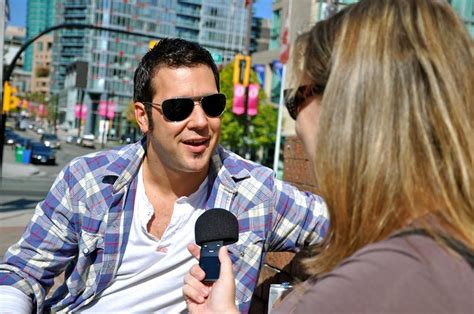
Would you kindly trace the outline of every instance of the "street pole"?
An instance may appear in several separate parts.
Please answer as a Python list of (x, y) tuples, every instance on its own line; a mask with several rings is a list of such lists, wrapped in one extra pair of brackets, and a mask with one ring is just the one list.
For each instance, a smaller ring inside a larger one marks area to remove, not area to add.
[(105, 116), (103, 117), (102, 126), (102, 135), (101, 144), (101, 148), (103, 148), (105, 147), (106, 137), (107, 133), (106, 135), (108, 120), (107, 114), (108, 112), (108, 103), (109, 105), (108, 96), (107, 99), (105, 103)]
[[(273, 169), (275, 173), (278, 173), (278, 170), (280, 158), (281, 141), (282, 125), (284, 105), (284, 92), (286, 80), (286, 64), (283, 64), (283, 69), (282, 73), (280, 93), (278, 111), (277, 130), (275, 146), (274, 155), (274, 160)], [(288, 9), (287, 16), (285, 22), (285, 27), (289, 27), (291, 21), (292, 7), (292, 0), (289, 0), (288, 5)], [(286, 45), (290, 43), (290, 38), (287, 39)], [(289, 29), (287, 29), (288, 33), (288, 37), (289, 37)]]
[(81, 136), (82, 121), (83, 107), (84, 104), (83, 103), (85, 92), (86, 91), (82, 89), (78, 89), (79, 94), (80, 92), (79, 99), (79, 107), (80, 105), (79, 115), (78, 120), (79, 118), (78, 125), (78, 138), (82, 137)]
[[(249, 90), (248, 86), (244, 86), (245, 90), (244, 97), (244, 116), (243, 114), (244, 124), (243, 136), (244, 142), (244, 157), (249, 160), (250, 154), (248, 142), (248, 133), (249, 117), (247, 113), (248, 107), (248, 102)], [(245, 55), (250, 57), (250, 41), (251, 37), (252, 17), (252, 9), (253, 1), (249, 0), (247, 2), (247, 29), (246, 34)]]
[(5, 15), (5, 0), (0, 0), (0, 73), (1, 95), (0, 104), (1, 108), (0, 113), (1, 113), (0, 124), (0, 143), (1, 141), (0, 150), (0, 181), (3, 176), (2, 173), (3, 156), (3, 152), (4, 144), (3, 146), (5, 131), (6, 117), (6, 113), (3, 107), (4, 91), (3, 70), (3, 55), (4, 51)]

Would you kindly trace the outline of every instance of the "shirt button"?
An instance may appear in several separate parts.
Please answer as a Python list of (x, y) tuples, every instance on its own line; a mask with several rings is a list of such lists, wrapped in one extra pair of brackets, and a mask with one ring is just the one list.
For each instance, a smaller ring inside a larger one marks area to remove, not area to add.
[(84, 254), (88, 254), (89, 253), (89, 249), (88, 248), (84, 248), (83, 251)]
[(242, 259), (245, 255), (244, 251), (243, 253), (242, 251), (240, 254), (240, 257), (242, 257)]
[(156, 249), (157, 252), (166, 253), (168, 252), (168, 249), (165, 247), (158, 246)]

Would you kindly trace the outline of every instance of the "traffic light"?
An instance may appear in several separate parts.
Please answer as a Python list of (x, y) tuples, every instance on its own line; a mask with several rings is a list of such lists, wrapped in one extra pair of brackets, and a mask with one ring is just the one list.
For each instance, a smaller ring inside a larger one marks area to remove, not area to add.
[(250, 78), (251, 60), (251, 56), (244, 56), (240, 54), (237, 54), (234, 61), (234, 68), (233, 83), (236, 84), (241, 84), (245, 86), (246, 88), (249, 84)]
[(12, 90), (11, 86), (8, 81), (6, 81), (4, 82), (3, 95), (3, 112), (7, 112), (10, 110), (11, 98), (12, 94)]
[(9, 81), (5, 81), (4, 85), (3, 102), (3, 112), (7, 112), (12, 110), (16, 108), (20, 102), (20, 99), (14, 95), (18, 92), (16, 88), (10, 85)]
[(148, 45), (149, 50), (153, 49), (155, 45), (160, 41), (158, 40), (150, 40), (149, 43), (149, 47)]

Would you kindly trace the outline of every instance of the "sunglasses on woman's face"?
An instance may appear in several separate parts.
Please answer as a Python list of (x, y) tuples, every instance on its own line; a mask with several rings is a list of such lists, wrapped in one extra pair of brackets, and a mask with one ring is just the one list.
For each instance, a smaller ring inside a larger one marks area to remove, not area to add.
[(219, 93), (215, 94), (191, 98), (175, 98), (164, 100), (161, 104), (149, 102), (143, 102), (141, 103), (150, 105), (154, 108), (159, 109), (167, 120), (174, 122), (182, 121), (189, 117), (193, 111), (196, 103), (199, 103), (206, 115), (213, 118), (221, 116), (225, 110), (226, 102), (226, 95)]
[(293, 89), (284, 89), (284, 97), (285, 105), (291, 117), (296, 120), (299, 111), (299, 107), (306, 101), (306, 99), (315, 95), (319, 95), (323, 93), (324, 87), (317, 85), (302, 85), (297, 88), (296, 93), (292, 97), (291, 93)]

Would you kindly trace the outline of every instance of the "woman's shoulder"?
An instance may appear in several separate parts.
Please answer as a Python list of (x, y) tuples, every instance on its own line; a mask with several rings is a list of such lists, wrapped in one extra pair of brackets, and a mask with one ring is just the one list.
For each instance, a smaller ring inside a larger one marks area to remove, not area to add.
[(434, 313), (463, 312), (468, 308), (472, 308), (474, 304), (472, 297), (474, 293), (474, 272), (466, 261), (460, 257), (447, 251), (430, 238), (422, 235), (408, 235), (399, 237), (393, 237), (364, 247), (342, 262), (337, 268), (308, 285), (304, 293), (293, 305), (296, 312), (303, 312), (314, 308), (324, 313), (365, 312), (427, 312)]
[(382, 263), (384, 265), (383, 270), (387, 271), (389, 267), (399, 268), (408, 266), (426, 269), (433, 271), (439, 268), (445, 273), (446, 269), (453, 268), (460, 270), (472, 271), (470, 266), (463, 257), (453, 250), (448, 250), (448, 246), (443, 247), (432, 238), (422, 233), (412, 232), (414, 233), (400, 233), (378, 242), (367, 245), (362, 248), (355, 253), (343, 263), (341, 265), (355, 261), (370, 261), (376, 264)]

